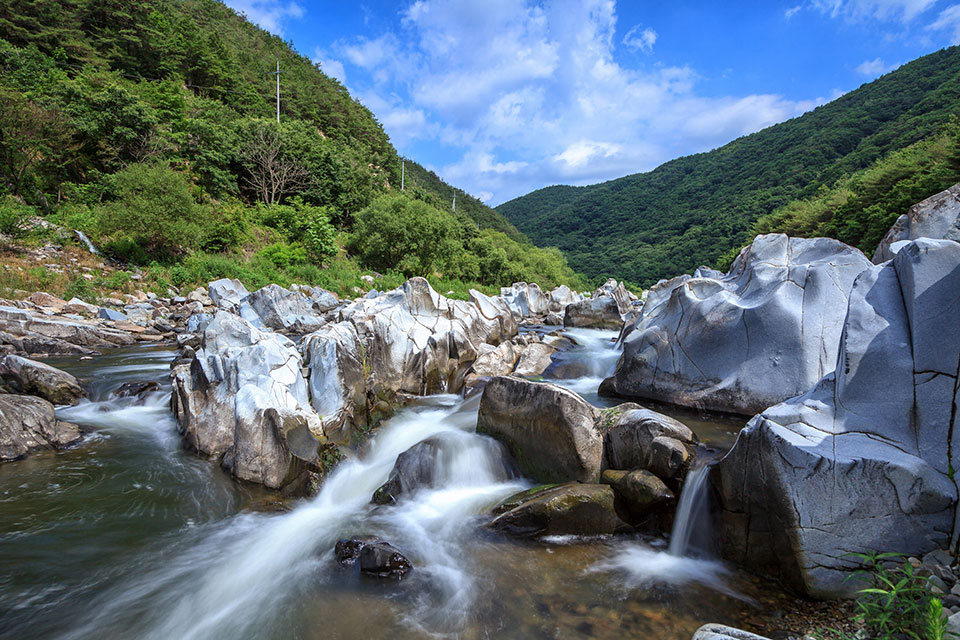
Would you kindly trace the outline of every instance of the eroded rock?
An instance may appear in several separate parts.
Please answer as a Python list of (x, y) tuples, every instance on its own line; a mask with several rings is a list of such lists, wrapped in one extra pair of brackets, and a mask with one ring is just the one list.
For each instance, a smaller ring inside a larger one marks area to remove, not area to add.
[(794, 589), (816, 597), (847, 595), (860, 585), (846, 579), (857, 561), (848, 553), (884, 550), (919, 556), (932, 549), (952, 547), (956, 538), (957, 486), (952, 478), (958, 454), (960, 419), (955, 409), (960, 395), (960, 334), (956, 323), (960, 313), (960, 244), (951, 241), (919, 239), (900, 250), (891, 261), (864, 270), (852, 286), (838, 362), (809, 392), (763, 411), (750, 421), (727, 456), (714, 469), (722, 505), (722, 548), (726, 556), (753, 569), (773, 574)]
[(39, 450), (62, 448), (79, 441), (82, 435), (78, 426), (74, 424), (57, 420), (54, 414), (54, 406), (42, 398), (22, 395), (0, 394), (0, 461), (9, 461), (24, 457), (30, 453)]
[(0, 359), (0, 381), (14, 393), (36, 396), (58, 405), (73, 405), (86, 394), (75, 377), (68, 373), (46, 364), (15, 355), (8, 355)]
[(827, 238), (804, 239), (772, 234), (759, 237), (737, 257), (729, 272), (722, 276), (710, 270), (699, 270), (695, 277), (675, 278), (651, 289), (641, 315), (622, 334), (623, 351), (612, 384), (617, 395), (658, 400), (702, 409), (750, 415), (807, 390), (834, 367), (847, 301), (855, 277), (872, 264), (857, 250)]
[(502, 505), (494, 510), (497, 514), (489, 524), (492, 529), (515, 536), (528, 537), (538, 537), (554, 535), (580, 535), (585, 536), (610, 534), (632, 530), (618, 515), (614, 505), (614, 491), (610, 486), (601, 484), (582, 484), (574, 481), (559, 485), (550, 485), (526, 491), (506, 499)]
[(906, 214), (900, 216), (879, 244), (872, 260), (876, 264), (892, 259), (896, 252), (911, 241), (923, 237), (937, 239), (946, 239), (960, 242), (960, 184), (957, 184), (912, 206)]

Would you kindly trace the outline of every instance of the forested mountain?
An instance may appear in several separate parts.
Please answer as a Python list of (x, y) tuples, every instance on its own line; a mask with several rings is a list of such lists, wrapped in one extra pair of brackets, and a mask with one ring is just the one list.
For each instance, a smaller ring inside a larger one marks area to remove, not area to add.
[(743, 245), (759, 230), (805, 234), (826, 233), (870, 251), (881, 234), (910, 204), (960, 179), (954, 160), (956, 121), (950, 117), (960, 112), (960, 47), (952, 47), (918, 59), (807, 114), (734, 141), (718, 149), (668, 162), (652, 171), (586, 187), (549, 187), (500, 205), (497, 209), (539, 245), (559, 246), (574, 268), (593, 278), (614, 275), (645, 285), (709, 264)]
[[(406, 190), (400, 192), (401, 160), (378, 120), (334, 79), (278, 37), (260, 29), (215, 0), (14, 0), (0, 3), (0, 232), (8, 237), (27, 234), (27, 220), (38, 215), (91, 236), (111, 257), (152, 268), (159, 283), (183, 284), (221, 276), (239, 277), (252, 286), (297, 280), (349, 290), (363, 267), (396, 276), (423, 275), (449, 281), (501, 285), (516, 279), (540, 280), (545, 286), (578, 281), (557, 250), (538, 250), (497, 212), (461, 191), (452, 212), (453, 187), (409, 160)], [(275, 117), (275, 72), (278, 61), (282, 73), (279, 123)], [(378, 245), (386, 244), (399, 259), (385, 263)], [(349, 276), (332, 283), (334, 272)]]

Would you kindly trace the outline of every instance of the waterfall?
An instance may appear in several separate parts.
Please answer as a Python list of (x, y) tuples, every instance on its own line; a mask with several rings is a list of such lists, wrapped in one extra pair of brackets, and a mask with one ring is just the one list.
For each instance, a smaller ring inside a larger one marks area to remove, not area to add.
[(75, 230), (75, 234), (76, 234), (79, 240), (85, 244), (89, 252), (96, 255), (100, 255), (100, 253), (92, 242), (83, 232), (79, 230)]
[(706, 482), (709, 475), (710, 465), (703, 464), (690, 470), (682, 489), (672, 529), (669, 550), (670, 554), (679, 557), (685, 556), (689, 549), (691, 537), (697, 525), (703, 526), (707, 523), (709, 518), (706, 487)]

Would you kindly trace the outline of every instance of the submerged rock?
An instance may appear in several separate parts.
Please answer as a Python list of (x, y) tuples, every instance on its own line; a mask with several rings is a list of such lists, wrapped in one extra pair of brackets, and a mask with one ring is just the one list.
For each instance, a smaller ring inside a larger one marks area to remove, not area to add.
[(805, 394), (772, 407), (753, 418), (741, 432), (734, 446), (713, 471), (721, 501), (721, 545), (725, 556), (754, 570), (773, 574), (795, 590), (817, 597), (847, 595), (859, 585), (846, 579), (857, 562), (848, 553), (883, 550), (918, 556), (932, 549), (954, 547), (958, 533), (955, 523), (958, 492), (953, 476), (958, 455), (960, 342), (957, 320), (960, 315), (960, 244), (951, 241), (920, 239), (901, 249), (891, 261), (864, 270), (852, 286), (837, 366)]
[(946, 239), (960, 242), (960, 184), (957, 184), (912, 206), (906, 214), (900, 216), (881, 241), (873, 256), (873, 262), (877, 264), (892, 259), (896, 252), (911, 241), (923, 237), (937, 239)]
[(506, 499), (494, 512), (498, 513), (487, 526), (497, 531), (521, 537), (538, 537), (554, 535), (601, 535), (630, 531), (631, 527), (620, 518), (614, 506), (614, 491), (609, 485), (570, 482), (558, 485), (549, 485), (526, 491)]
[(385, 578), (401, 579), (412, 570), (413, 566), (407, 558), (394, 546), (386, 542), (380, 541), (366, 544), (360, 549), (359, 558), (360, 571), (365, 574)]
[(682, 277), (661, 283), (651, 289), (641, 315), (622, 331), (623, 352), (612, 381), (613, 390), (620, 396), (652, 399), (709, 410), (750, 415), (807, 390), (834, 367), (848, 298), (855, 277), (872, 264), (857, 250), (829, 238), (802, 239), (772, 234), (759, 236), (741, 252), (725, 276), (711, 270), (699, 270), (695, 277)]
[(0, 359), (0, 381), (14, 393), (37, 396), (57, 405), (73, 405), (86, 394), (75, 377), (68, 373), (43, 363), (14, 355), (8, 355)]
[(44, 399), (32, 396), (0, 394), (0, 462), (15, 460), (37, 450), (61, 448), (77, 442), (82, 435), (78, 426), (71, 423), (56, 420), (53, 405)]
[(159, 383), (155, 381), (133, 381), (124, 383), (113, 392), (114, 397), (137, 397), (142, 399), (147, 393), (158, 391), (160, 387)]
[(504, 443), (513, 456), (524, 475), (543, 482), (559, 482), (570, 480), (589, 482), (599, 481), (603, 457), (603, 438), (597, 427), (599, 411), (575, 393), (553, 384), (534, 382), (512, 377), (495, 377), (486, 385), (481, 399), (476, 432), (489, 435)]

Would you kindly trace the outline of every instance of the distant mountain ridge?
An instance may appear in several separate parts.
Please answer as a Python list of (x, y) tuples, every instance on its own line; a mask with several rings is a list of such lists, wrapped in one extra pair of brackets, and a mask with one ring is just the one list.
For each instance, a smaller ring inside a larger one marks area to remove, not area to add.
[[(831, 187), (882, 158), (942, 132), (953, 114), (960, 113), (960, 47), (955, 46), (924, 56), (809, 113), (736, 140), (715, 150), (676, 159), (650, 171), (586, 187), (550, 186), (497, 206), (497, 210), (539, 246), (559, 246), (574, 269), (596, 280), (611, 274), (642, 286), (691, 270), (702, 264), (715, 264), (720, 256), (750, 240), (756, 220), (795, 200), (813, 197), (822, 187)], [(890, 211), (891, 222), (903, 211)]]

